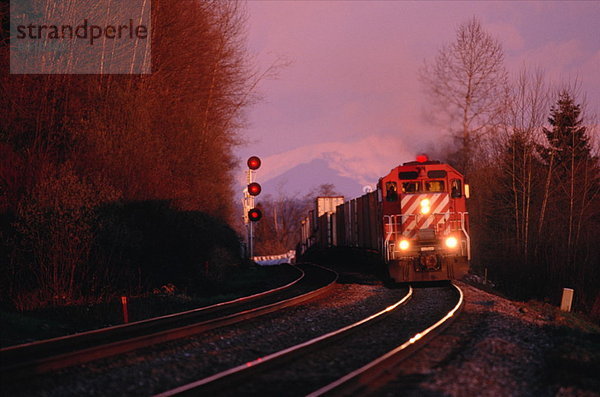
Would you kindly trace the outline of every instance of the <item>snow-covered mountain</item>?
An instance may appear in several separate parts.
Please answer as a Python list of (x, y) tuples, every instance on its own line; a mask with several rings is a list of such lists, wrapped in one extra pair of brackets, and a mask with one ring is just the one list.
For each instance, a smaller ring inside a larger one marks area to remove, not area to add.
[(407, 150), (400, 136), (379, 136), (373, 135), (357, 141), (347, 142), (330, 142), (304, 146), (285, 152), (263, 158), (263, 163), (257, 174), (257, 179), (263, 187), (264, 194), (279, 195), (279, 189), (286, 193), (304, 195), (320, 185), (327, 183), (333, 184), (338, 191), (349, 198), (363, 194), (363, 186), (375, 186), (379, 178), (387, 173), (400, 163), (412, 160), (416, 155)]
[(302, 163), (271, 179), (262, 184), (263, 190), (266, 194), (270, 194), (276, 197), (280, 195), (289, 196), (303, 196), (312, 191), (319, 186), (323, 184), (333, 184), (336, 191), (348, 198), (352, 198), (362, 194), (362, 190), (363, 186), (356, 180), (342, 175), (337, 171), (331, 168), (326, 159), (315, 159), (308, 163)]

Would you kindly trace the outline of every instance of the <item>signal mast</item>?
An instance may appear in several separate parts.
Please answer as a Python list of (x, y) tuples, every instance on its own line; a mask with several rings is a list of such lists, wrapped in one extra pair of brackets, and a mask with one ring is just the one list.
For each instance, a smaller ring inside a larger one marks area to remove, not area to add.
[(253, 246), (254, 242), (253, 233), (253, 223), (259, 221), (262, 217), (262, 213), (260, 209), (255, 207), (254, 197), (260, 194), (262, 189), (260, 184), (254, 181), (254, 175), (257, 169), (261, 167), (261, 162), (260, 158), (256, 156), (252, 156), (247, 161), (248, 170), (246, 170), (246, 177), (247, 187), (243, 190), (244, 196), (242, 200), (243, 206), (244, 222), (246, 226), (248, 235), (248, 248), (250, 260), (253, 256)]

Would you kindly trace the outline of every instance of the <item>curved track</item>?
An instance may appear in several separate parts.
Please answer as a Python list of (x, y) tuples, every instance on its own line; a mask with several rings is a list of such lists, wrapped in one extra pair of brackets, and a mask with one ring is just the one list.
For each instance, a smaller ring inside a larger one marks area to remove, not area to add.
[[(455, 315), (462, 305), (462, 292), (455, 286), (437, 290), (437, 297), (426, 290), (419, 290), (415, 297), (412, 290), (395, 304), (378, 313), (356, 323), (306, 342), (183, 386), (163, 392), (157, 396), (213, 394), (226, 395), (250, 394), (299, 395), (311, 394), (315, 396), (327, 394), (355, 395), (371, 391), (378, 384), (385, 381), (386, 369), (403, 359), (423, 345), (441, 330)], [(360, 347), (366, 340), (370, 340), (372, 346)], [(428, 317), (428, 319), (417, 321), (411, 316)], [(411, 304), (402, 306), (411, 298)], [(438, 302), (442, 298), (445, 302)]]
[(419, 332), (394, 349), (358, 369), (320, 389), (310, 394), (309, 397), (314, 397), (326, 395), (363, 395), (368, 393), (372, 393), (381, 385), (386, 383), (393, 374), (392, 368), (401, 361), (406, 359), (413, 353), (422, 347), (437, 336), (455, 320), (464, 303), (464, 296), (462, 290), (454, 284), (451, 284), (459, 294), (457, 304), (434, 324)]
[(286, 361), (297, 358), (333, 343), (339, 339), (345, 337), (362, 328), (366, 327), (390, 314), (400, 306), (406, 303), (412, 296), (412, 289), (409, 288), (408, 293), (403, 297), (392, 305), (366, 318), (355, 323), (305, 342), (266, 356), (197, 381), (162, 393), (156, 396), (164, 397), (175, 395), (195, 395), (213, 392), (217, 392), (227, 385), (236, 384), (240, 384), (243, 380), (280, 365), (285, 365)]
[(337, 280), (337, 274), (329, 270), (317, 266), (305, 265), (299, 267), (299, 277), (291, 283), (275, 289), (206, 307), (132, 323), (36, 342), (0, 349), (1, 373), (3, 379), (16, 379), (134, 350), (139, 348), (188, 336), (262, 315), (310, 300), (330, 290)]

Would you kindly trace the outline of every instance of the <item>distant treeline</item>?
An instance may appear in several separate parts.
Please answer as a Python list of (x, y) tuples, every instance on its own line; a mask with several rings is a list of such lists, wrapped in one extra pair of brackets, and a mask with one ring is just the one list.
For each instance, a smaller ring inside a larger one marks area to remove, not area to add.
[(200, 278), (209, 279), (216, 266), (239, 264), (239, 246), (236, 236), (226, 225), (233, 217), (233, 147), (239, 143), (238, 130), (244, 124), (243, 111), (254, 98), (252, 91), (256, 78), (249, 66), (244, 41), (244, 15), (237, 2), (176, 2), (156, 0), (152, 3), (152, 75), (9, 75), (9, 2), (0, 3), (0, 16), (3, 22), (0, 34), (0, 110), (0, 130), (1, 298), (4, 305), (26, 309), (42, 305), (99, 299), (119, 292), (139, 293), (171, 281), (181, 288), (198, 288)]

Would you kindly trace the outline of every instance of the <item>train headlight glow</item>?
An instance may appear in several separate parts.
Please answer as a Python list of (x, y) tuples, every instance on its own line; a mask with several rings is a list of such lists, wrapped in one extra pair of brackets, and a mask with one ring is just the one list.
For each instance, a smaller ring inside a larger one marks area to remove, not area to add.
[(404, 251), (408, 249), (410, 245), (408, 240), (407, 240), (404, 239), (399, 242), (399, 248)]
[(452, 237), (448, 237), (445, 241), (446, 246), (451, 249), (452, 249), (456, 248), (458, 244), (458, 240), (454, 237), (450, 236)]
[(422, 199), (420, 203), (420, 210), (421, 214), (428, 214), (430, 211), (430, 200), (428, 199)]

